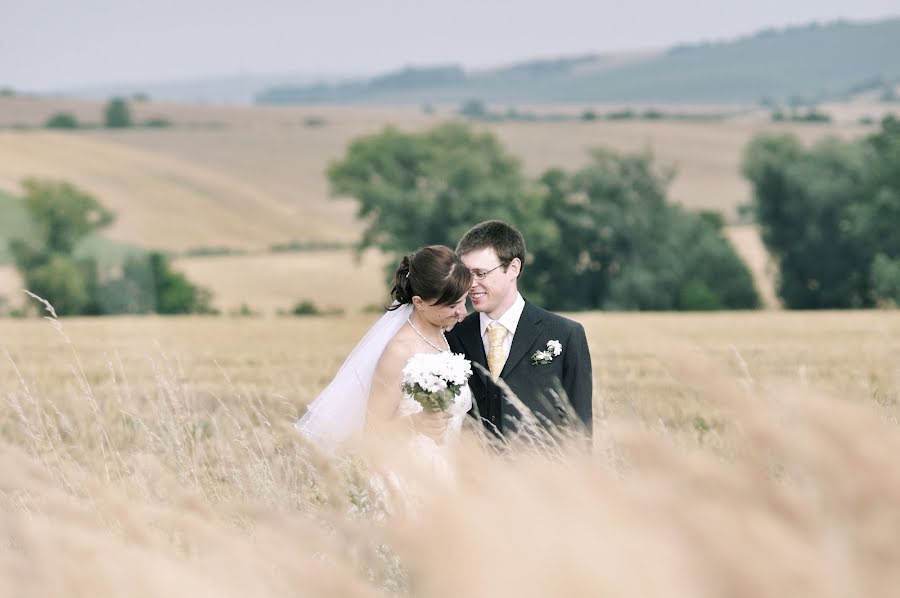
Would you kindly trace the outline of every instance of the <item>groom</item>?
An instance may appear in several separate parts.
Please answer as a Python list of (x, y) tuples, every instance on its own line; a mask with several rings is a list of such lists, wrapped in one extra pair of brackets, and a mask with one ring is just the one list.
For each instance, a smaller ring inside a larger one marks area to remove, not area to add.
[(520, 232), (505, 222), (491, 219), (471, 228), (458, 243), (456, 252), (474, 275), (468, 295), (475, 311), (446, 334), (453, 353), (464, 353), (467, 358), (490, 371), (490, 376), (476, 368), (469, 382), (475, 401), (473, 409), (488, 430), (506, 436), (517, 432), (523, 416), (496, 382), (498, 378), (507, 385), (515, 396), (542, 421), (565, 425), (567, 421), (565, 410), (560, 408), (559, 396), (568, 401), (589, 436), (592, 432), (592, 375), (590, 354), (584, 330), (580, 324), (547, 311), (525, 301), (518, 290), (517, 283), (523, 268), (526, 252), (524, 240)]

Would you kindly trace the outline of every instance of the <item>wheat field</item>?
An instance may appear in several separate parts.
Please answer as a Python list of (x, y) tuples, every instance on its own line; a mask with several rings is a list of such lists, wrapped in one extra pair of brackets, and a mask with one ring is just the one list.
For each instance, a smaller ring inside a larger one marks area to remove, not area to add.
[[(331, 461), (303, 443), (290, 426), (377, 314), (306, 318), (126, 318), (0, 321), (0, 596), (459, 596), (890, 596), (898, 586), (900, 476), (894, 463), (900, 444), (898, 425), (900, 318), (896, 312), (643, 314), (574, 314), (587, 329), (595, 377), (595, 435), (593, 452), (563, 442), (549, 453), (513, 452), (493, 457), (468, 435), (457, 452), (455, 480), (424, 476), (386, 437), (362, 449), (363, 460)], [(409, 508), (373, 485), (384, 465), (418, 489)]]
[[(224, 246), (249, 250), (246, 255), (178, 258), (174, 266), (216, 294), (216, 303), (226, 314), (244, 303), (263, 317), (162, 317), (0, 321), (0, 597), (111, 596), (484, 596), (847, 597), (896, 595), (900, 582), (897, 454), (900, 450), (900, 315), (896, 311), (679, 314), (572, 313), (586, 328), (594, 362), (595, 433), (592, 451), (562, 439), (550, 452), (491, 453), (469, 429), (456, 454), (456, 477), (450, 482), (421, 472), (402, 445), (383, 437), (360, 447), (356, 459), (331, 460), (306, 444), (291, 426), (377, 316), (371, 309), (384, 295), (380, 255), (369, 251), (356, 263), (348, 250), (277, 254), (259, 251), (276, 241), (353, 241), (359, 232), (350, 201), (329, 199), (323, 171), (353, 137), (391, 124), (419, 131), (451, 116), (449, 107), (429, 116), (414, 108), (271, 108), (175, 106), (134, 103), (138, 118), (165, 116), (177, 124), (172, 130), (67, 133), (0, 131), (0, 188), (12, 191), (26, 175), (63, 176), (93, 192), (119, 213), (115, 238), (158, 249)], [(758, 130), (793, 130), (809, 142), (828, 134), (855, 136), (866, 131), (848, 119), (833, 125), (773, 126), (751, 115), (720, 122), (501, 123), (477, 125), (495, 132), (532, 174), (552, 165), (574, 168), (595, 144), (633, 151), (647, 148), (678, 169), (671, 196), (686, 205), (731, 211), (749, 192), (736, 170), (743, 144)], [(85, 121), (100, 121), (101, 103), (0, 98), (0, 124), (40, 123), (52, 112), (68, 108)], [(754, 230), (734, 227), (728, 233), (756, 276), (771, 286), (773, 274)], [(378, 486), (388, 470), (416, 489), (414, 504), (404, 504)], [(341, 315), (274, 318), (303, 298)], [(0, 294), (18, 302), (20, 282), (9, 267), (0, 266)]]
[[(389, 125), (407, 131), (420, 131), (455, 118), (455, 107), (439, 107), (430, 115), (415, 107), (339, 107), (197, 106), (134, 102), (135, 120), (159, 116), (172, 120), (171, 129), (87, 130), (68, 134), (9, 130), (0, 135), (0, 188), (14, 193), (22, 176), (63, 176), (91, 191), (119, 212), (115, 237), (155, 248), (179, 250), (194, 246), (262, 247), (287, 240), (349, 240), (359, 233), (352, 201), (331, 199), (325, 174), (329, 162), (340, 158), (353, 138), (377, 132)], [(533, 177), (553, 166), (572, 170), (587, 162), (590, 148), (605, 147), (627, 152), (652, 151), (661, 167), (672, 167), (677, 172), (669, 192), (672, 200), (693, 208), (713, 209), (733, 218), (737, 206), (749, 200), (749, 188), (738, 170), (743, 147), (756, 132), (789, 131), (808, 143), (828, 135), (854, 138), (871, 130), (852, 121), (818, 124), (769, 124), (764, 113), (750, 112), (718, 121), (558, 121), (474, 123), (476, 129), (493, 132)], [(55, 112), (67, 109), (87, 123), (102, 121), (102, 102), (0, 98), (0, 125), (19, 123), (38, 125)], [(531, 107), (536, 114), (581, 111), (583, 107)], [(671, 107), (678, 112), (690, 111), (690, 107)]]

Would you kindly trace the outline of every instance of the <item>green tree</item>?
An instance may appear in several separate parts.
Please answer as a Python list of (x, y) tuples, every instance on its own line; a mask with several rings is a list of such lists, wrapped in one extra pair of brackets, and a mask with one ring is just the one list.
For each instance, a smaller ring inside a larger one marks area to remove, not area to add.
[(65, 182), (35, 179), (25, 179), (22, 184), (24, 192), (23, 204), (34, 225), (34, 244), (43, 251), (50, 253), (70, 254), (78, 242), (94, 232), (109, 226), (114, 221), (114, 214), (101, 205), (93, 196)]
[(622, 155), (606, 150), (593, 151), (591, 162), (570, 176), (560, 170), (549, 171), (541, 178), (548, 191), (544, 218), (557, 223), (560, 242), (556, 251), (546, 251), (536, 256), (532, 275), (536, 275), (538, 288), (555, 289), (547, 304), (557, 309), (577, 309), (592, 308), (658, 310), (687, 309), (741, 309), (758, 307), (758, 300), (750, 273), (721, 233), (718, 221), (706, 215), (688, 212), (666, 202), (666, 188), (673, 173), (656, 167), (650, 155)]
[(874, 291), (876, 303), (880, 305), (885, 305), (900, 306), (900, 258), (892, 259), (883, 254), (878, 254), (873, 261), (871, 271), (871, 280)]
[(103, 312), (110, 313), (144, 314), (149, 313), (170, 314), (211, 314), (216, 312), (211, 305), (212, 295), (208, 290), (190, 283), (183, 274), (173, 271), (166, 255), (156, 252), (146, 254), (129, 256), (122, 265), (122, 276), (105, 281), (100, 290)]
[(529, 227), (538, 214), (541, 200), (536, 188), (528, 184), (522, 174), (519, 162), (504, 151), (492, 135), (475, 133), (461, 125), (447, 124), (427, 132), (409, 134), (388, 128), (381, 133), (360, 138), (351, 144), (344, 158), (330, 165), (327, 175), (336, 194), (354, 197), (358, 202), (358, 216), (366, 225), (358, 248), (376, 247), (395, 258), (415, 247), (431, 244), (444, 244), (452, 247), (473, 223), (489, 218), (501, 218)]
[(880, 300), (872, 270), (877, 254), (891, 261), (900, 256), (900, 178), (900, 122), (890, 116), (884, 120), (880, 131), (866, 139), (858, 141), (825, 140), (805, 149), (795, 137), (788, 135), (760, 135), (753, 139), (745, 151), (742, 168), (754, 189), (753, 204), (765, 244), (778, 263), (780, 273), (779, 294), (788, 307), (804, 309), (870, 307)]
[(92, 196), (67, 183), (30, 179), (22, 183), (24, 191), (23, 203), (32, 222), (30, 239), (15, 239), (10, 244), (10, 252), (29, 290), (51, 302), (59, 315), (93, 315), (123, 313), (213, 313), (210, 291), (191, 284), (183, 275), (172, 270), (166, 257), (159, 253), (131, 256), (125, 260), (120, 276), (101, 276), (95, 259), (90, 257), (76, 259), (73, 254), (76, 247), (85, 237), (109, 225), (114, 216)]
[(32, 223), (29, 239), (14, 239), (9, 244), (10, 252), (27, 288), (32, 292), (51, 301), (59, 315), (100, 313), (97, 302), (98, 276), (96, 261), (90, 258), (75, 259), (72, 254), (76, 245), (87, 236), (109, 225), (113, 220), (113, 214), (104, 208), (95, 198), (67, 183), (27, 178), (22, 184), (24, 193), (23, 204)]
[(105, 116), (104, 123), (107, 128), (126, 128), (132, 126), (132, 117), (129, 105), (126, 99), (120, 97), (116, 97), (109, 100), (104, 111)]
[(182, 314), (186, 313), (201, 314), (209, 314), (216, 312), (210, 305), (212, 295), (208, 290), (194, 285), (182, 274), (172, 270), (166, 257), (162, 254), (154, 252), (148, 255), (148, 263), (154, 286), (157, 313), (164, 314)]
[(91, 299), (83, 269), (69, 256), (58, 254), (50, 254), (42, 264), (23, 273), (24, 283), (29, 291), (51, 302), (59, 316), (82, 314)]
[(551, 169), (537, 182), (529, 182), (522, 174), (519, 162), (507, 154), (491, 134), (476, 134), (464, 126), (451, 124), (424, 133), (406, 134), (392, 129), (354, 141), (343, 159), (331, 165), (328, 173), (335, 193), (355, 197), (359, 203), (358, 217), (366, 224), (359, 248), (377, 247), (395, 259), (417, 246), (438, 243), (453, 246), (472, 224), (496, 217), (513, 223), (524, 233), (530, 251), (520, 286), (529, 298), (553, 309), (695, 309), (756, 307), (757, 299), (749, 273), (722, 235), (714, 219), (669, 206), (664, 195), (670, 174), (657, 170), (649, 156), (621, 156), (611, 152), (595, 151), (591, 164), (573, 174)]
[(45, 127), (51, 129), (65, 129), (69, 130), (78, 128), (79, 126), (77, 119), (73, 114), (66, 112), (57, 112), (49, 117), (45, 123)]

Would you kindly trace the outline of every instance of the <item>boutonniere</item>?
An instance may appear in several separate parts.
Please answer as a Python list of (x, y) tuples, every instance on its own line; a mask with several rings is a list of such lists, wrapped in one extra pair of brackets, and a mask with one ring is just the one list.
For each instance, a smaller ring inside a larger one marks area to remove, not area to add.
[(559, 356), (562, 352), (562, 344), (557, 340), (549, 340), (546, 345), (546, 350), (539, 350), (532, 354), (531, 359), (533, 365), (539, 365), (551, 363), (555, 357)]

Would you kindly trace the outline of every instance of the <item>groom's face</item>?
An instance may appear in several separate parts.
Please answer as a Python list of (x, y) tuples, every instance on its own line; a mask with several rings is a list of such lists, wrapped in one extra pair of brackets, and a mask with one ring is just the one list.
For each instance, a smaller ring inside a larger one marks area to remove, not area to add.
[[(469, 298), (475, 311), (485, 313), (493, 319), (499, 318), (510, 307), (515, 300), (517, 292), (517, 278), (519, 271), (519, 262), (516, 258), (505, 269), (493, 248), (485, 248), (467, 253), (460, 258), (474, 275), (469, 292)], [(478, 274), (487, 274), (479, 280)]]

